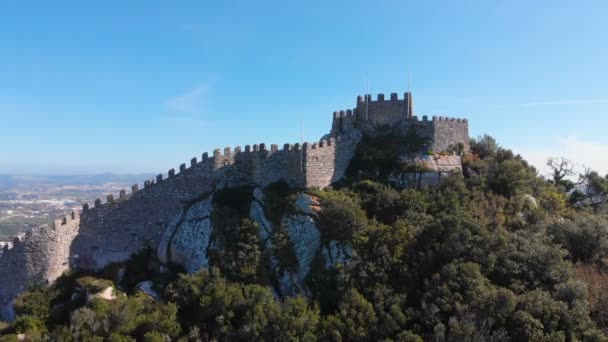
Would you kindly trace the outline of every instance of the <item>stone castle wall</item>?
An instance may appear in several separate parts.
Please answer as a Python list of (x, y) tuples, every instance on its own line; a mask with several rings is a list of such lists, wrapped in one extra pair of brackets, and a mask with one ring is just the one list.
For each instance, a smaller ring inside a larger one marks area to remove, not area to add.
[(156, 247), (160, 241), (167, 222), (176, 210), (207, 194), (217, 186), (237, 186), (241, 185), (264, 186), (277, 181), (284, 181), (296, 187), (325, 187), (338, 179), (342, 178), (358, 142), (358, 135), (350, 135), (312, 144), (308, 143), (291, 145), (285, 144), (280, 151), (277, 145), (271, 145), (269, 150), (265, 144), (246, 146), (244, 151), (238, 147), (234, 149), (225, 148), (223, 152), (217, 148), (211, 158), (204, 153), (202, 161), (192, 159), (189, 167), (182, 163), (177, 174), (173, 169), (168, 171), (168, 177), (159, 174), (154, 181), (146, 181), (142, 190), (134, 185), (131, 194), (122, 191), (116, 200), (111, 194), (104, 203), (97, 199), (93, 208), (85, 204), (81, 216), (80, 232), (71, 247), (75, 267), (90, 269), (97, 269), (105, 266), (112, 262), (123, 261), (146, 245)]
[(15, 238), (11, 247), (5, 246), (0, 259), (0, 317), (9, 320), (13, 318), (11, 302), (14, 297), (31, 285), (49, 283), (53, 281), (69, 268), (70, 246), (79, 229), (79, 220), (77, 215), (73, 214), (56, 221), (52, 224), (31, 229), (21, 238)]
[(405, 93), (403, 99), (399, 99), (397, 94), (393, 93), (387, 101), (383, 94), (379, 94), (376, 101), (371, 101), (371, 95), (361, 96), (357, 98), (356, 108), (334, 112), (331, 134), (333, 136), (340, 136), (356, 130), (369, 135), (389, 133), (385, 130), (392, 130), (396, 129), (405, 133), (409, 128), (414, 128), (419, 136), (427, 138), (429, 142), (427, 149), (437, 152), (444, 152), (449, 150), (457, 144), (461, 143), (465, 151), (469, 151), (468, 121), (464, 119), (449, 118), (435, 115), (430, 121), (427, 116), (422, 116), (422, 120), (413, 114), (413, 100), (410, 93)]
[(285, 144), (281, 149), (276, 145), (258, 145), (214, 150), (212, 155), (203, 154), (201, 160), (193, 158), (188, 165), (182, 164), (177, 170), (171, 169), (165, 174), (144, 182), (143, 187), (133, 185), (130, 194), (123, 190), (116, 197), (108, 195), (104, 204), (99, 198), (91, 206), (85, 204), (80, 215), (74, 215), (56, 222), (53, 226), (36, 228), (27, 233), (23, 240), (16, 239), (12, 248), (6, 247), (0, 259), (0, 305), (6, 307), (15, 296), (33, 282), (54, 280), (69, 267), (99, 269), (113, 262), (122, 262), (145, 246), (156, 248), (161, 240), (167, 223), (177, 210), (185, 207), (207, 195), (217, 187), (230, 187), (242, 185), (261, 187), (282, 180), (298, 188), (325, 187), (343, 177), (363, 134), (376, 134), (377, 126), (389, 126), (406, 130), (413, 127), (418, 133), (431, 141), (429, 149), (443, 152), (459, 141), (468, 150), (468, 124), (466, 120), (436, 117), (430, 120), (424, 115), (421, 120), (412, 115), (413, 108), (411, 94), (407, 92), (401, 101), (393, 93), (387, 102), (383, 95), (373, 102), (368, 94), (367, 102), (360, 96), (355, 110), (335, 112), (330, 135), (319, 143)]

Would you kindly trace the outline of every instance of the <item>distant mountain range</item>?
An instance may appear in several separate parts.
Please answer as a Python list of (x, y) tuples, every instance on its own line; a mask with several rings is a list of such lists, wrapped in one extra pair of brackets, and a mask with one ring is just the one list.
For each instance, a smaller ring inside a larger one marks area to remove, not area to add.
[(18, 175), (0, 174), (0, 191), (5, 190), (19, 186), (33, 186), (41, 184), (72, 185), (100, 185), (108, 183), (119, 183), (123, 184), (140, 183), (154, 176), (153, 174), (130, 174), (124, 175), (109, 173), (101, 173), (97, 174), (67, 175)]

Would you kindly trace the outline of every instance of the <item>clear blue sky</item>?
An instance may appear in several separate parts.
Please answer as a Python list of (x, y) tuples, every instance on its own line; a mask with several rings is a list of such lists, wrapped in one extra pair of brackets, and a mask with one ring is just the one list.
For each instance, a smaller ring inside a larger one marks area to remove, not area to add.
[(471, 136), (490, 133), (502, 144), (540, 164), (548, 154), (564, 155), (608, 173), (608, 1), (484, 1), (240, 1), (64, 1), (42, 1), (25, 5), (23, 1), (0, 2), (0, 173), (162, 172), (214, 148), (266, 142), (280, 144), (299, 141), (300, 120), (304, 120), (305, 140), (316, 140), (329, 131), (332, 111), (354, 107), (356, 95), (364, 93), (367, 73), (372, 93), (405, 92), (409, 69), (417, 114), (469, 117)]

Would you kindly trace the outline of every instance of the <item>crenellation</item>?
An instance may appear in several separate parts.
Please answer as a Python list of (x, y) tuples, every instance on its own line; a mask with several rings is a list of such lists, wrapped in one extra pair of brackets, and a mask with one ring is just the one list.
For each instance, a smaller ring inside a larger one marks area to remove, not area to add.
[[(410, 92), (406, 92), (401, 100), (397, 93), (391, 93), (389, 102), (383, 94), (378, 94), (377, 101), (372, 101), (370, 93), (358, 96), (356, 108), (333, 112), (333, 119), (330, 134), (312, 143), (284, 144), (280, 152), (277, 144), (270, 144), (270, 152), (264, 143), (245, 146), (243, 154), (240, 145), (234, 148), (214, 149), (211, 156), (206, 152), (201, 155), (201, 163), (197, 163), (197, 158), (192, 158), (187, 173), (185, 162), (179, 166), (179, 176), (175, 175), (175, 169), (169, 170), (166, 181), (161, 173), (152, 180), (145, 180), (142, 191), (136, 183), (131, 188), (131, 194), (127, 195), (124, 189), (119, 192), (119, 200), (115, 202), (112, 193), (107, 198), (107, 204), (103, 205), (100, 199), (96, 199), (92, 209), (87, 202), (83, 204), (81, 214), (77, 217), (74, 212), (50, 224), (58, 229), (29, 230), (22, 243), (18, 238), (0, 259), (0, 272), (4, 262), (11, 258), (12, 263), (26, 265), (36, 259), (36, 267), (31, 268), (51, 281), (70, 265), (84, 269), (98, 269), (112, 262), (124, 261), (146, 245), (157, 246), (160, 242), (166, 223), (174, 213), (185, 205), (218, 188), (244, 185), (260, 187), (282, 180), (297, 188), (326, 187), (343, 178), (363, 135), (383, 134), (387, 127), (401, 133), (413, 128), (423, 137), (429, 138), (428, 151), (450, 151), (456, 143), (462, 143), (466, 152), (469, 148), (467, 119), (449, 118), (441, 116), (418, 116), (413, 114), (413, 100)], [(0, 276), (0, 298), (12, 298), (34, 273), (30, 273), (15, 283), (19, 286), (4, 283)], [(23, 253), (24, 245), (32, 243), (45, 247), (41, 255), (30, 255)], [(8, 287), (14, 292), (3, 292)]]

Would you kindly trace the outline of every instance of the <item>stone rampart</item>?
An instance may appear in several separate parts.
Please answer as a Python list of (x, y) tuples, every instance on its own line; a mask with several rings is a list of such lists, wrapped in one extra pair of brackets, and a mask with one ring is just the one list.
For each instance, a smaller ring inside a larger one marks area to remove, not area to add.
[(413, 127), (419, 135), (429, 140), (428, 149), (437, 152), (442, 152), (450, 150), (459, 143), (464, 147), (464, 151), (469, 151), (468, 121), (465, 119), (447, 118), (435, 116), (430, 121), (426, 115), (420, 120), (413, 112), (413, 101), (411, 93), (406, 92), (401, 100), (396, 93), (392, 93), (388, 99), (384, 94), (378, 94), (377, 100), (372, 100), (370, 95), (358, 96), (356, 108), (334, 112), (332, 124), (331, 136), (337, 137), (356, 130), (364, 134), (372, 135), (385, 134), (395, 130), (404, 132)]
[(211, 155), (204, 153), (201, 159), (193, 158), (189, 162), (145, 182), (143, 186), (133, 185), (130, 192), (122, 189), (117, 196), (108, 195), (104, 201), (97, 199), (93, 205), (84, 204), (80, 216), (73, 214), (56, 222), (51, 226), (32, 229), (21, 239), (16, 239), (12, 247), (6, 246), (0, 260), (0, 305), (8, 305), (14, 297), (32, 283), (53, 281), (69, 267), (99, 269), (113, 262), (124, 261), (145, 246), (156, 248), (161, 240), (167, 223), (177, 210), (188, 206), (206, 196), (217, 187), (230, 187), (242, 185), (262, 187), (277, 181), (284, 181), (297, 188), (325, 187), (343, 177), (363, 134), (379, 134), (378, 129), (396, 129), (405, 132), (411, 128), (430, 141), (428, 148), (438, 152), (447, 150), (461, 142), (466, 152), (469, 145), (467, 120), (437, 117), (430, 120), (424, 115), (420, 121), (413, 113), (413, 100), (409, 92), (400, 100), (395, 92), (387, 100), (381, 93), (376, 101), (359, 96), (355, 110), (335, 111), (330, 136), (316, 143), (275, 145), (257, 144), (233, 148), (215, 149)]
[(69, 268), (70, 246), (79, 229), (79, 216), (73, 212), (70, 216), (57, 220), (53, 224), (32, 228), (21, 238), (15, 238), (11, 247), (5, 246), (0, 259), (0, 308), (0, 317), (7, 320), (13, 319), (12, 302), (14, 297), (32, 285), (49, 283), (53, 281)]
[(468, 120), (466, 119), (440, 117), (434, 116), (432, 120), (434, 133), (433, 136), (433, 145), (432, 149), (435, 151), (444, 151), (448, 150), (459, 143), (463, 145), (464, 151), (470, 151), (470, 149)]
[(146, 245), (156, 247), (161, 239), (165, 224), (178, 208), (186, 206), (191, 202), (206, 195), (216, 187), (247, 185), (254, 186), (264, 186), (277, 181), (285, 181), (295, 187), (325, 187), (338, 179), (342, 178), (358, 142), (358, 137), (355, 133), (317, 143), (298, 145), (285, 144), (281, 150), (276, 144), (268, 148), (266, 144), (247, 145), (244, 149), (238, 148), (215, 149), (211, 157), (205, 154), (200, 162), (192, 158), (189, 167), (182, 163), (177, 174), (174, 168), (168, 171), (167, 176), (160, 174), (155, 179), (146, 181), (142, 189), (135, 184), (129, 194), (123, 189), (117, 198), (109, 194), (104, 204), (99, 198), (91, 208), (88, 204), (83, 205), (80, 232), (71, 247), (74, 266), (89, 269), (97, 269), (105, 266), (112, 262), (123, 261)]

